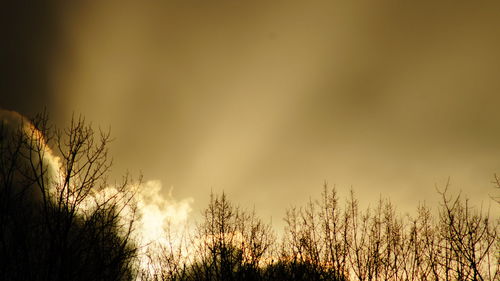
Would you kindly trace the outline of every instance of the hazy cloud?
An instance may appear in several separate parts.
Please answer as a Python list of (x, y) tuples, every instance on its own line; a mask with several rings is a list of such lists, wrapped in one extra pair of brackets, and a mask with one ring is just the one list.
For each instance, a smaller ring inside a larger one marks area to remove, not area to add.
[(238, 203), (254, 204), (264, 218), (273, 215), (278, 222), (289, 204), (300, 203), (325, 181), (339, 184), (341, 194), (352, 184), (365, 204), (381, 193), (389, 195), (404, 209), (413, 209), (419, 201), (435, 197), (434, 183), (442, 184), (451, 175), (453, 187), (479, 200), (486, 198), (490, 190), (492, 174), (499, 171), (500, 114), (496, 107), (500, 100), (499, 90), (500, 38), (496, 27), (500, 25), (500, 6), (495, 3), (470, 3), (367, 1), (344, 3), (340, 1), (220, 1), (131, 1), (81, 2), (58, 8), (65, 10), (58, 19), (60, 23), (48, 73), (51, 97), (58, 119), (63, 120), (74, 110), (103, 125), (110, 125), (116, 138), (113, 148), (117, 176), (127, 169), (144, 171), (146, 178), (154, 178), (169, 186), (174, 185), (180, 198), (193, 196), (198, 205), (192, 207), (196, 210), (207, 202), (210, 189), (225, 189)]

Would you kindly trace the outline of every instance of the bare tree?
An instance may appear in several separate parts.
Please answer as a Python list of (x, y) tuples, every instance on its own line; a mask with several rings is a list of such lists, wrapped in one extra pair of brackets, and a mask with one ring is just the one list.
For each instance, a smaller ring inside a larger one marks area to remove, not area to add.
[[(128, 176), (123, 182), (109, 189), (106, 179), (111, 163), (108, 154), (109, 132), (99, 131), (98, 135), (82, 117), (72, 119), (67, 129), (57, 130), (49, 125), (47, 114), (43, 113), (30, 121), (18, 117), (17, 122), (2, 122), (0, 145), (0, 201), (6, 205), (0, 211), (0, 279), (7, 280), (127, 280), (133, 278), (135, 250), (131, 235), (134, 227), (135, 213), (132, 191), (128, 189)], [(58, 148), (55, 152), (50, 149), (51, 144)]]
[(328, 185), (325, 183), (323, 187), (323, 191), (320, 203), (319, 201), (321, 228), (322, 226), (324, 244), (323, 263), (331, 267), (336, 279), (340, 279), (348, 275), (347, 263), (348, 253), (347, 243), (345, 243), (346, 228), (348, 225), (342, 218), (342, 214), (339, 205), (335, 187), (329, 189)]
[[(181, 245), (185, 247), (185, 253), (190, 254), (185, 259), (180, 248), (173, 247), (160, 249), (160, 255), (151, 259), (151, 264), (155, 265), (152, 275), (157, 277), (146, 279), (150, 280), (263, 280), (261, 269), (267, 261), (265, 259), (269, 257), (269, 250), (275, 239), (269, 225), (264, 223), (256, 216), (255, 211), (246, 212), (229, 202), (225, 193), (219, 195), (211, 194), (209, 205), (203, 212), (203, 220), (197, 224), (195, 231), (189, 238), (187, 244)], [(154, 273), (163, 271), (163, 275)]]
[[(349, 248), (347, 241), (347, 229), (343, 226), (349, 226), (348, 222), (343, 221), (344, 218), (338, 206), (338, 201), (335, 188), (331, 189), (331, 191), (325, 183), (321, 200), (317, 201), (310, 200), (304, 207), (298, 209), (294, 207), (288, 210), (285, 217), (286, 227), (285, 231), (281, 258), (279, 262), (281, 267), (282, 276), (298, 280), (343, 280), (348, 273), (346, 263), (348, 258)], [(350, 214), (346, 217), (350, 219)]]
[(446, 263), (446, 270), (453, 273), (453, 278), (459, 280), (494, 280), (500, 276), (498, 270), (500, 259), (498, 255), (498, 249), (493, 250), (498, 242), (498, 225), (491, 221), (489, 214), (480, 209), (475, 209), (470, 206), (468, 200), (462, 200), (459, 194), (454, 198), (447, 196), (447, 185), (444, 190), (440, 192), (442, 199), (441, 211), (440, 212), (441, 234), (446, 243), (448, 252), (447, 253), (450, 261)]
[(338, 206), (335, 189), (329, 190), (325, 184), (321, 199), (313, 205), (311, 200), (302, 208), (293, 207), (287, 211), (284, 247), (282, 263), (293, 261), (297, 264), (310, 264), (309, 268), (295, 267), (309, 274), (309, 280), (326, 280), (324, 276), (334, 277), (338, 279), (353, 277), (357, 280), (497, 280), (499, 276), (500, 258), (498, 254), (500, 247), (500, 240), (498, 234), (499, 221), (491, 218), (488, 212), (470, 206), (468, 200), (462, 200), (460, 196), (450, 197), (445, 189), (441, 194), (442, 202), (438, 217), (434, 218), (430, 209), (424, 205), (418, 206), (416, 216), (400, 216), (391, 201), (380, 199), (375, 207), (360, 211), (358, 202), (352, 190), (343, 211)]
[(190, 259), (187, 255), (191, 254), (187, 226), (179, 231), (174, 231), (171, 223), (168, 221), (165, 233), (165, 237), (161, 237), (162, 241), (157, 241), (147, 245), (146, 255), (146, 259), (142, 261), (146, 263), (141, 270), (139, 279), (143, 281), (154, 281), (169, 280), (173, 281), (178, 280), (189, 280), (188, 269)]

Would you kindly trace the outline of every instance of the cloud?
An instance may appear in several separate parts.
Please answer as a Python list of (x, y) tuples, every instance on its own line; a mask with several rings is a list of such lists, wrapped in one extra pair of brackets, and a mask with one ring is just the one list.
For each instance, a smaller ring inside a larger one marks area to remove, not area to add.
[(192, 209), (191, 205), (194, 199), (188, 198), (178, 201), (173, 198), (172, 193), (172, 187), (166, 195), (162, 190), (162, 185), (160, 181), (156, 180), (150, 180), (141, 185), (136, 196), (138, 206), (139, 218), (139, 226), (143, 242), (149, 243), (166, 237), (166, 228), (171, 227), (178, 227), (185, 223)]
[[(135, 213), (135, 227), (132, 235), (139, 244), (139, 254), (145, 254), (149, 244), (165, 246), (169, 243), (167, 236), (174, 232), (180, 232), (186, 223), (191, 210), (192, 198), (177, 200), (173, 197), (172, 188), (167, 192), (162, 192), (163, 187), (159, 180), (150, 180), (143, 182), (132, 182), (125, 187), (125, 192), (118, 186), (111, 185), (101, 189), (95, 189), (78, 205), (77, 212), (81, 217), (95, 209), (96, 205), (111, 199), (112, 203), (116, 203), (120, 210), (120, 222), (126, 226)], [(1, 165), (8, 165), (13, 158), (16, 144), (22, 143), (17, 165), (22, 170), (16, 169), (16, 173), (11, 182), (1, 182), (4, 187), (14, 186), (13, 197), (22, 192), (33, 202), (42, 202), (41, 188), (33, 184), (26, 185), (25, 175), (36, 175), (37, 171), (30, 170), (33, 163), (34, 167), (42, 166), (46, 171), (44, 177), (45, 187), (49, 189), (46, 194), (53, 195), (56, 190), (63, 182), (63, 175), (61, 159), (55, 155), (46, 142), (41, 132), (26, 118), (14, 111), (0, 110), (1, 132), (0, 137)], [(134, 214), (133, 206), (129, 204), (130, 195), (137, 208)], [(71, 184), (78, 183), (79, 179), (76, 175)], [(145, 261), (141, 257), (140, 264), (145, 266)], [(1, 181), (8, 180), (3, 177)]]
[[(40, 169), (43, 169), (43, 183), (50, 193), (61, 180), (61, 165), (60, 158), (56, 156), (47, 144), (42, 133), (26, 118), (14, 111), (0, 110), (1, 133), (0, 140), (2, 144), (1, 149), (1, 159), (2, 165), (16, 164), (15, 168), (12, 173), (12, 179), (6, 178), (2, 180), (10, 180), (14, 191), (11, 196), (17, 196), (22, 192), (29, 200), (40, 201), (42, 197), (41, 189), (37, 186), (32, 184), (26, 184), (26, 178), (40, 175)], [(2, 182), (7, 186), (10, 182)]]

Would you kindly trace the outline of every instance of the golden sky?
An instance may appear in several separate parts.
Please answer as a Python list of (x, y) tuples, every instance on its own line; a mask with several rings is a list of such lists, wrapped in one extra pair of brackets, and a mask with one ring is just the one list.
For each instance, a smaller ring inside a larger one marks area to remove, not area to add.
[(436, 201), (435, 184), (443, 185), (450, 176), (453, 190), (489, 205), (488, 195), (495, 192), (491, 183), (494, 172), (500, 172), (500, 6), (495, 2), (427, 1), (241, 1), (231, 0), (202, 1), (76, 1), (72, 4), (50, 6), (44, 10), (45, 16), (16, 7), (23, 16), (14, 20), (20, 27), (14, 28), (11, 51), (17, 55), (9, 61), (18, 65), (6, 89), (13, 93), (4, 100), (3, 106), (29, 114), (46, 104), (58, 123), (67, 120), (73, 112), (81, 113), (95, 124), (110, 126), (116, 139), (112, 145), (115, 176), (142, 171), (146, 179), (160, 180), (166, 192), (173, 185), (173, 195), (179, 198), (193, 197), (195, 211), (205, 206), (210, 190), (225, 191), (234, 202), (255, 209), (265, 219), (281, 221), (285, 208), (319, 195), (324, 181), (336, 186), (343, 197), (352, 185), (364, 205), (374, 202), (380, 196), (389, 196), (400, 210), (412, 210), (421, 201)]

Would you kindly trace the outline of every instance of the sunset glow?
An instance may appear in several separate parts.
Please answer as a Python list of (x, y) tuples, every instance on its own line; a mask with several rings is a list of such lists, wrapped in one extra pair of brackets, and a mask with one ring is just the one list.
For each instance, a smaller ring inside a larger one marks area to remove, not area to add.
[[(41, 3), (10, 3), (5, 6), (2, 63), (7, 71), (0, 82), (0, 264), (0, 278), (14, 278), (21, 260), (47, 260), (50, 266), (37, 268), (46, 280), (71, 280), (87, 267), (124, 281), (132, 275), (144, 281), (174, 280), (174, 274), (223, 281), (228, 273), (249, 274), (246, 270), (266, 271), (268, 279), (286, 276), (287, 269), (308, 272), (311, 263), (338, 280), (401, 279), (400, 269), (408, 279), (456, 278), (500, 277), (492, 252), (498, 244), (500, 169), (500, 3), (421, 1), (225, 0), (61, 1), (48, 0)], [(32, 245), (45, 245), (23, 256), (11, 240), (32, 250)], [(411, 272), (396, 257), (401, 256), (418, 264)], [(99, 279), (92, 270), (80, 278)], [(264, 264), (256, 270), (254, 259)], [(140, 277), (140, 270), (152, 275)]]

